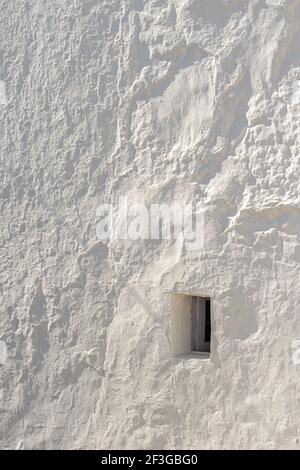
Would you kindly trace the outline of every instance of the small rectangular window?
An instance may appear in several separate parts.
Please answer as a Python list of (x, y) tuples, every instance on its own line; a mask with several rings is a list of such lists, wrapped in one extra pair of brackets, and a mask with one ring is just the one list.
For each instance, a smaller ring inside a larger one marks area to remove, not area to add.
[(173, 355), (179, 355), (193, 353), (203, 353), (202, 357), (209, 355), (211, 348), (211, 298), (207, 296), (199, 296), (183, 294), (173, 294), (172, 298), (171, 317), (171, 350)]

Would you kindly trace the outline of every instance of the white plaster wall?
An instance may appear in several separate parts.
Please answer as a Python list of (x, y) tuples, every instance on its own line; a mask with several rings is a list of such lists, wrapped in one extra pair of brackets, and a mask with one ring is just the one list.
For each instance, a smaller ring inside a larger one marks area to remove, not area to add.
[[(2, 96), (0, 106), (0, 184), (0, 293), (1, 299), (0, 330), (1, 350), (0, 373), (0, 448), (174, 448), (237, 448), (299, 448), (300, 400), (300, 311), (300, 221), (299, 200), (300, 178), (300, 0), (0, 0), (0, 75)], [(106, 244), (96, 239), (96, 207), (124, 196), (147, 203), (202, 201), (206, 209), (205, 250), (188, 254), (182, 242), (113, 241)], [(212, 353), (209, 361), (171, 357), (170, 347), (171, 292), (205, 292), (213, 297)]]

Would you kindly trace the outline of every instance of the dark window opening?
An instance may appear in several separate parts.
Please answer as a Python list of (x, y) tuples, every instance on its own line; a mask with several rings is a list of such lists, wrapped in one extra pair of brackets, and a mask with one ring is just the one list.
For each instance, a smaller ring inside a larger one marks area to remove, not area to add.
[(211, 334), (211, 303), (210, 299), (206, 299), (205, 302), (205, 342), (210, 342)]
[(192, 299), (191, 326), (191, 351), (196, 352), (210, 352), (211, 330), (211, 302), (210, 298), (204, 297), (199, 297), (193, 296)]

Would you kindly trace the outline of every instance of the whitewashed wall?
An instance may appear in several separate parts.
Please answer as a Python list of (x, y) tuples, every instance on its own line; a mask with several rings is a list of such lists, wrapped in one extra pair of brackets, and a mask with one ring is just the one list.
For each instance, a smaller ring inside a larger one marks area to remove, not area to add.
[[(0, 448), (299, 448), (300, 400), (300, 214), (299, 203), (300, 177), (300, 0), (0, 0), (0, 60), (0, 176), (0, 311)], [(105, 202), (116, 204), (120, 195), (145, 204), (200, 201), (206, 209), (205, 246), (201, 251), (187, 252), (183, 241), (98, 241), (96, 235), (96, 207)], [(214, 305), (211, 361), (170, 357), (170, 321), (172, 292), (209, 293)]]

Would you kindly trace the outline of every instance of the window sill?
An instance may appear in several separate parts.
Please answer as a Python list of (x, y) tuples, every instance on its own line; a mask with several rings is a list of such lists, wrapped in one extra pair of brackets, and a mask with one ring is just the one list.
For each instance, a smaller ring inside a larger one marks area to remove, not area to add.
[(188, 360), (192, 359), (203, 360), (207, 361), (210, 360), (210, 353), (208, 352), (187, 352), (189, 353), (177, 354), (179, 355), (174, 355), (173, 358), (183, 360)]

